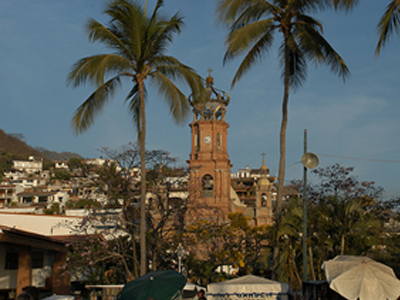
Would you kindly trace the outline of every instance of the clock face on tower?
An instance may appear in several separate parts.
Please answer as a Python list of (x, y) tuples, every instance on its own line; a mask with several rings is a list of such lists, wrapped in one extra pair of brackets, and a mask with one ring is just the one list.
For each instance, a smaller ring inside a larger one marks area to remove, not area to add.
[(208, 135), (204, 137), (204, 141), (207, 145), (208, 144), (211, 142), (211, 136), (208, 136)]

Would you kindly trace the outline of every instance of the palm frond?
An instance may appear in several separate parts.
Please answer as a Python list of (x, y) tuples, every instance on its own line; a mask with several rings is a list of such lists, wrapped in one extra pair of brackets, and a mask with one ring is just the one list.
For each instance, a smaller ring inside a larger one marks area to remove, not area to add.
[(138, 4), (134, 2), (125, 0), (117, 0), (110, 3), (106, 12), (111, 17), (110, 26), (109, 24), (110, 29), (124, 44), (129, 51), (131, 56), (133, 56), (134, 61), (138, 61), (142, 55), (143, 42), (148, 25), (148, 21), (145, 15), (143, 8)]
[(151, 62), (153, 68), (170, 78), (174, 80), (178, 80), (182, 83), (188, 84), (194, 92), (199, 93), (204, 87), (204, 80), (196, 73), (194, 69), (182, 63), (177, 59), (171, 56), (167, 56), (159, 56), (155, 57)]
[(261, 0), (218, 0), (216, 12), (217, 12), (219, 22), (227, 26), (230, 26), (235, 23), (239, 19), (245, 23), (256, 20), (253, 16), (262, 14), (267, 9), (273, 5), (269, 1)]
[(355, 7), (359, 2), (359, 0), (327, 0), (326, 2), (330, 5), (331, 5), (337, 10), (343, 10), (348, 11)]
[(233, 87), (238, 80), (258, 61), (259, 61), (268, 50), (273, 42), (273, 30), (274, 32), (273, 22), (271, 19), (267, 19), (252, 23), (230, 33), (226, 43), (228, 47), (223, 60), (224, 64), (228, 61), (240, 55), (248, 49), (251, 48), (246, 54), (234, 76), (231, 86)]
[(341, 56), (336, 52), (320, 32), (321, 26), (320, 24), (311, 18), (307, 17), (304, 22), (300, 23), (300, 25), (296, 23), (294, 31), (295, 37), (298, 41), (299, 46), (308, 60), (314, 60), (316, 64), (323, 63), (328, 65), (333, 73), (341, 77), (345, 81), (350, 73), (348, 68)]
[(394, 30), (398, 35), (400, 31), (400, 0), (392, 0), (387, 7), (385, 12), (382, 16), (378, 24), (377, 28), (379, 35), (379, 40), (375, 52), (376, 55), (379, 56), (381, 49), (388, 41), (390, 37)]
[(167, 106), (174, 121), (179, 124), (183, 122), (188, 115), (190, 111), (189, 104), (186, 97), (174, 83), (166, 76), (160, 72), (154, 72), (152, 75), (152, 83), (156, 88), (158, 92), (167, 104)]
[(132, 63), (124, 57), (118, 55), (112, 54), (102, 54), (104, 55), (99, 55), (88, 57), (81, 59), (73, 65), (69, 74), (67, 78), (67, 85), (71, 84), (76, 87), (82, 84), (90, 83), (93, 87), (99, 87), (103, 86), (106, 76), (112, 76), (119, 73), (132, 71), (133, 67)]
[(158, 12), (160, 8), (164, 5), (164, 1), (162, 0), (158, 0), (154, 9), (152, 16), (150, 18), (149, 22), (150, 26), (153, 22), (158, 22), (159, 18)]
[(108, 28), (104, 26), (104, 25), (93, 19), (89, 19), (85, 26), (86, 30), (88, 33), (88, 37), (90, 42), (99, 42), (104, 44), (113, 49), (117, 50), (119, 54), (131, 60), (133, 60), (132, 54), (126, 46), (126, 45), (121, 39), (116, 31), (112, 30), (112, 26)]
[[(141, 130), (140, 123), (141, 125), (140, 119), (141, 121), (140, 108), (140, 100), (139, 89), (137, 84), (135, 84), (127, 96), (125, 100), (125, 101), (128, 105), (128, 109), (132, 118), (133, 123), (137, 131), (138, 135), (138, 142), (140, 139), (140, 137), (142, 133)], [(145, 101), (147, 98), (147, 91), (144, 85), (144, 95)]]
[(236, 19), (232, 24), (229, 31), (233, 31), (249, 24), (253, 22), (255, 22), (263, 18), (263, 17), (268, 18), (272, 11), (276, 10), (276, 7), (267, 1), (253, 1), (257, 3), (253, 3), (245, 9), (243, 11), (240, 15), (238, 15)]
[(229, 26), (236, 21), (235, 20), (239, 14), (249, 6), (249, 1), (235, 0), (218, 0), (217, 3), (217, 7), (216, 12), (218, 16), (218, 20), (219, 22), (228, 26)]
[[(281, 78), (284, 82), (285, 76), (289, 76), (289, 83), (290, 87), (295, 88), (301, 87), (306, 78), (308, 68), (306, 58), (304, 54), (297, 43), (293, 35), (290, 35), (285, 43), (284, 39), (280, 46), (280, 50), (278, 54), (280, 60), (281, 72)], [(288, 68), (289, 74), (286, 74), (286, 65)]]
[(75, 133), (77, 134), (85, 132), (93, 123), (95, 118), (101, 113), (104, 107), (112, 98), (116, 90), (121, 84), (120, 76), (116, 76), (105, 83), (97, 89), (91, 94), (87, 100), (77, 108), (72, 119), (71, 124)]

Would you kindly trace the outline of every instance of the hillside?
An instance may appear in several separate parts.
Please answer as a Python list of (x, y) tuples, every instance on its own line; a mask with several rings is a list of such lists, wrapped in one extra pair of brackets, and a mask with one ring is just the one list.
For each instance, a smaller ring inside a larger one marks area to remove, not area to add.
[(20, 134), (9, 134), (5, 133), (1, 128), (0, 131), (0, 168), (2, 166), (7, 168), (11, 159), (26, 159), (30, 156), (33, 156), (37, 158), (43, 158), (44, 165), (47, 165), (51, 163), (56, 160), (67, 160), (73, 157), (83, 158), (79, 154), (68, 152), (64, 152), (60, 153), (42, 148), (34, 148), (32, 147), (22, 140), (24, 135)]

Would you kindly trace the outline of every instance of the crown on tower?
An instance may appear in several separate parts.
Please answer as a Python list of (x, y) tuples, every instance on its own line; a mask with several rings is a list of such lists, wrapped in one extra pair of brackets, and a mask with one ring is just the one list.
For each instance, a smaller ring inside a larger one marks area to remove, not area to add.
[(194, 117), (194, 121), (203, 120), (218, 120), (225, 121), (226, 107), (230, 102), (230, 95), (224, 91), (214, 88), (214, 79), (211, 75), (212, 69), (208, 69), (209, 75), (206, 79), (206, 95), (205, 99), (194, 99), (193, 95), (190, 95), (188, 100), (193, 108)]

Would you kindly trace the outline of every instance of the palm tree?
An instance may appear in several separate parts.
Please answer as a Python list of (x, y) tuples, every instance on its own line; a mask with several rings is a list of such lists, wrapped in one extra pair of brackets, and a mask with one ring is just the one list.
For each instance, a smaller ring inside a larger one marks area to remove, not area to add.
[[(226, 41), (227, 47), (223, 63), (238, 56), (245, 55), (232, 81), (232, 88), (255, 63), (259, 62), (262, 57), (272, 46), (275, 32), (281, 33), (281, 39), (279, 55), (284, 86), (284, 91), (282, 107), (282, 119), (280, 133), (280, 155), (275, 220), (278, 230), (281, 217), (283, 189), (285, 174), (286, 146), (286, 133), (288, 118), (288, 105), (290, 89), (300, 87), (306, 78), (307, 68), (307, 62), (312, 60), (317, 64), (324, 63), (330, 66), (332, 72), (340, 76), (345, 80), (349, 73), (348, 68), (340, 56), (325, 39), (322, 34), (323, 28), (321, 23), (306, 13), (308, 13), (334, 4), (338, 8), (346, 1), (334, 0), (274, 0), (270, 1), (264, 0), (218, 0), (217, 12), (220, 21), (231, 27)], [(279, 247), (278, 242), (273, 254), (275, 263), (278, 261)]]
[[(325, 235), (330, 240), (329, 244), (333, 246), (332, 250), (333, 256), (338, 255), (350, 254), (357, 255), (362, 254), (359, 249), (368, 248), (377, 243), (381, 227), (379, 220), (371, 213), (363, 209), (362, 205), (359, 203), (358, 199), (344, 199), (336, 196), (332, 196), (321, 200), (316, 210), (319, 216), (317, 222), (319, 223), (315, 227), (320, 230), (319, 236)], [(359, 242), (357, 245), (356, 240)]]
[(95, 118), (114, 95), (115, 90), (121, 85), (122, 79), (126, 79), (133, 86), (125, 100), (138, 132), (138, 140), (140, 145), (141, 161), (141, 223), (140, 227), (141, 253), (141, 275), (146, 274), (146, 249), (145, 236), (146, 224), (145, 220), (146, 190), (145, 146), (146, 130), (146, 121), (145, 106), (147, 95), (146, 83), (148, 79), (154, 85), (169, 107), (171, 115), (176, 122), (182, 121), (189, 111), (189, 106), (185, 96), (171, 80), (179, 80), (188, 84), (194, 95), (198, 95), (203, 89), (201, 78), (192, 69), (173, 57), (165, 55), (167, 47), (172, 41), (173, 35), (180, 32), (183, 20), (179, 13), (168, 19), (161, 17), (159, 11), (163, 4), (164, 0), (158, 0), (152, 14), (148, 17), (145, 10), (137, 3), (130, 0), (115, 0), (109, 2), (104, 12), (111, 18), (106, 26), (90, 18), (86, 27), (90, 42), (99, 42), (111, 49), (112, 53), (96, 55), (82, 58), (73, 65), (66, 82), (76, 87), (88, 83), (95, 87), (94, 91), (78, 108), (75, 112), (72, 121), (73, 130), (78, 134), (85, 132), (93, 123)]
[(383, 14), (377, 27), (379, 35), (380, 35), (378, 43), (375, 52), (378, 57), (379, 54), (382, 47), (387, 43), (390, 36), (394, 30), (398, 35), (400, 32), (400, 0), (394, 0), (389, 3), (386, 9), (385, 13)]
[(217, 10), (220, 20), (230, 27), (226, 43), (227, 49), (224, 59), (224, 63), (244, 53), (244, 57), (232, 81), (232, 87), (254, 65), (262, 58), (263, 54), (271, 48), (274, 40), (274, 35), (277, 31), (282, 34), (279, 57), (282, 68), (282, 77), (284, 85), (284, 91), (282, 109), (282, 120), (280, 134), (280, 155), (278, 185), (278, 194), (276, 212), (277, 220), (279, 220), (282, 208), (282, 192), (285, 174), (286, 136), (289, 94), (291, 88), (296, 88), (302, 85), (306, 78), (307, 68), (307, 62), (313, 59), (316, 64), (324, 63), (330, 66), (331, 71), (345, 79), (350, 72), (343, 60), (325, 39), (322, 34), (322, 24), (307, 14), (325, 6), (333, 5), (331, 2), (343, 3), (341, 1), (293, 0), (275, 0), (271, 1), (261, 0), (219, 0)]

